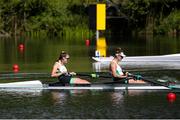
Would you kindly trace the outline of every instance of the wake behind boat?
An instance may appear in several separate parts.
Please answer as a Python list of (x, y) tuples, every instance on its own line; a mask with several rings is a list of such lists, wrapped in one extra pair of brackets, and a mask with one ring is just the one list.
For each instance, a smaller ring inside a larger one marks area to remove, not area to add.
[[(180, 62), (180, 54), (169, 54), (171, 55), (167, 55), (151, 56), (136, 56), (126, 57), (121, 61), (124, 62)], [(112, 61), (114, 57), (112, 56), (108, 57), (93, 57), (91, 58), (97, 62), (108, 62)]]
[(34, 81), (14, 82), (10, 83), (1, 83), (0, 86), (0, 90), (18, 89), (35, 90), (170, 90), (175, 88), (176, 89), (180, 89), (180, 85), (174, 85), (170, 87), (158, 85), (146, 84), (113, 84), (102, 84), (104, 83), (99, 84), (95, 84), (95, 83), (88, 86), (84, 85), (80, 85), (66, 86), (50, 86), (47, 84), (42, 84), (42, 82), (38, 80), (34, 80)]

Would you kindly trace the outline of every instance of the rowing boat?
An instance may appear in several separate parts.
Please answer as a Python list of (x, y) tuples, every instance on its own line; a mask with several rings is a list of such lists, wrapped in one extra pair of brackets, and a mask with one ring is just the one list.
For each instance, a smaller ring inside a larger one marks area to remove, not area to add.
[[(122, 62), (180, 62), (180, 54), (169, 54), (171, 55), (167, 55), (151, 56), (137, 56), (125, 57), (123, 60), (122, 58)], [(93, 57), (91, 58), (97, 62), (108, 62), (113, 61), (111, 60), (115, 57), (112, 56), (108, 57)]]
[[(92, 84), (88, 86), (84, 85), (78, 86), (80, 85), (68, 86), (50, 86), (47, 84), (42, 84), (39, 80), (36, 80), (32, 81), (17, 82), (9, 83), (4, 83), (0, 84), (0, 89), (6, 90), (4, 89), (18, 89), (39, 90), (170, 90), (171, 88), (165, 86), (157, 85), (159, 86), (148, 84)], [(175, 85), (174, 88), (180, 88), (180, 85)]]

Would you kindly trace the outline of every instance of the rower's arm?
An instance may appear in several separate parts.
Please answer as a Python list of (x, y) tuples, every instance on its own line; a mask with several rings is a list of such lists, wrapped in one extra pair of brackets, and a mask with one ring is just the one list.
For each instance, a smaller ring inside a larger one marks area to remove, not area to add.
[(58, 64), (55, 64), (53, 67), (51, 74), (51, 77), (58, 77), (63, 74), (65, 73), (58, 72), (57, 74)]
[(124, 75), (117, 75), (116, 71), (117, 67), (115, 63), (113, 62), (111, 62), (111, 70), (113, 77), (122, 78), (126, 78), (128, 76)]

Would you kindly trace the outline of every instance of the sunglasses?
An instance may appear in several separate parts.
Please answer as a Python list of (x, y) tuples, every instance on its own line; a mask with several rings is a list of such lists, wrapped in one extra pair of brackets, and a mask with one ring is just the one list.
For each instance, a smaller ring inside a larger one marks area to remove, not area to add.
[(123, 58), (121, 59), (125, 58), (122, 56), (123, 55), (117, 54), (117, 56)]

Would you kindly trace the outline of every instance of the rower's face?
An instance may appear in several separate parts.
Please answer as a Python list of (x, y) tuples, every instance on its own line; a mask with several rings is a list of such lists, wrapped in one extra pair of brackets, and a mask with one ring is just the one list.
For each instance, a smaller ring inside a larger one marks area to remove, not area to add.
[(63, 62), (64, 64), (68, 63), (68, 59), (71, 57), (69, 55), (65, 55), (67, 56), (63, 58)]
[(121, 55), (117, 55), (117, 59), (120, 61), (122, 61), (123, 57)]

